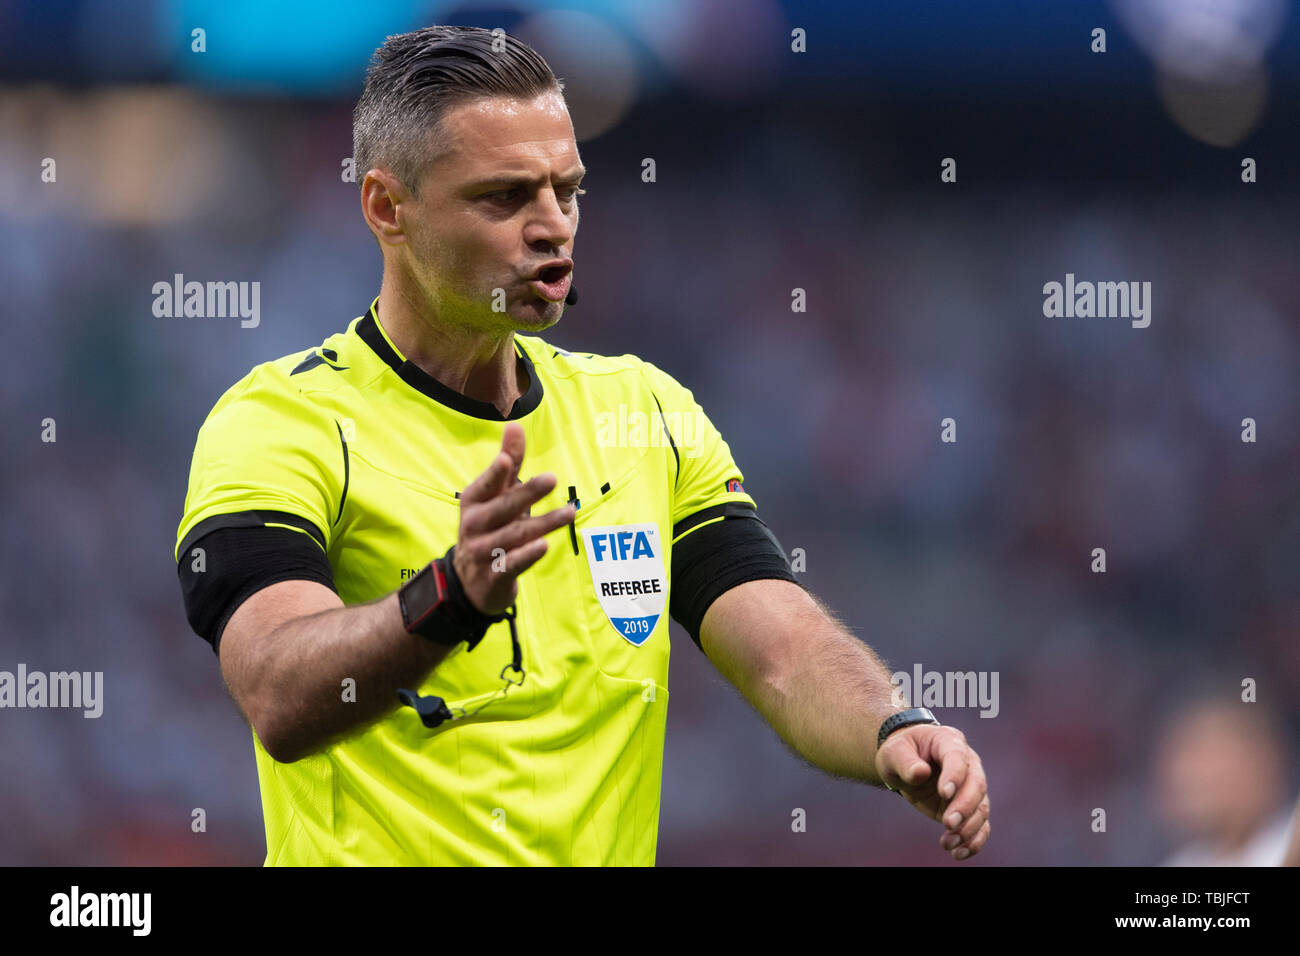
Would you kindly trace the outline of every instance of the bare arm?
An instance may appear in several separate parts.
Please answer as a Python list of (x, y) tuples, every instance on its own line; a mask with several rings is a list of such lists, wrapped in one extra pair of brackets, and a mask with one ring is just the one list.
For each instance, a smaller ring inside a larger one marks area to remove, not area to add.
[[(404, 629), (395, 591), (372, 603), (345, 608), (337, 594), (317, 582), (287, 581), (267, 586), (243, 602), (227, 624), (220, 645), (221, 672), (234, 699), (269, 754), (280, 762), (292, 762), (324, 748), (333, 740), (397, 708), (396, 687), (418, 686), (445, 656), (449, 650)], [(355, 679), (355, 703), (343, 700), (343, 679)]]
[[(396, 591), (368, 604), (345, 607), (336, 593), (314, 581), (287, 581), (267, 586), (244, 601), (229, 619), (219, 645), (222, 672), (233, 698), (267, 751), (276, 761), (291, 762), (316, 752), (397, 707), (396, 689), (418, 686), (447, 655), (447, 648), (405, 630)], [(551, 472), (518, 483), (526, 443), (522, 427), (512, 421), (504, 429), (502, 448), (492, 463), (460, 496), (460, 520), (453, 564), (469, 602), (482, 613), (495, 614), (510, 606), (518, 591), (517, 578), (546, 553), (546, 534), (572, 522), (575, 510), (568, 504), (536, 517), (530, 516), (530, 506), (551, 492), (557, 480)], [(342, 681), (355, 680), (355, 701), (344, 701)]]
[(726, 591), (709, 608), (702, 621), (700, 638), (704, 651), (720, 672), (740, 691), (790, 746), (826, 772), (878, 785), (882, 784), (874, 765), (876, 732), (885, 719), (902, 708), (893, 702), (894, 687), (882, 662), (869, 647), (845, 630), (826, 609), (801, 587), (786, 580), (751, 581)]
[(888, 672), (876, 653), (846, 630), (823, 605), (796, 584), (782, 580), (756, 580), (728, 589), (711, 604), (701, 623), (700, 644), (719, 671), (736, 686), (785, 741), (811, 762), (827, 772), (896, 790), (921, 813), (946, 825), (939, 845), (960, 861), (978, 853), (990, 835), (987, 783), (981, 761), (960, 730), (949, 726), (913, 725), (893, 731), (877, 749), (877, 731), (888, 716), (910, 705), (896, 695)]

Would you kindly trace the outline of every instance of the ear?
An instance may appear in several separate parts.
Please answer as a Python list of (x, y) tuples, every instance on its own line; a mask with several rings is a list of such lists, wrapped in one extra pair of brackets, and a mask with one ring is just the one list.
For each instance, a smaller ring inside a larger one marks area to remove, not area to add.
[(406, 241), (406, 231), (399, 211), (401, 204), (412, 199), (410, 193), (400, 181), (385, 169), (377, 168), (366, 171), (361, 188), (362, 215), (368, 226), (377, 239), (383, 244), (399, 244)]

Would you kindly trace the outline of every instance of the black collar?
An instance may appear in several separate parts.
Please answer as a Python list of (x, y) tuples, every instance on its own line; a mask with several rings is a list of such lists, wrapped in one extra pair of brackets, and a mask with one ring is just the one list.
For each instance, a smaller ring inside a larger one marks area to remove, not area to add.
[(475, 418), (494, 421), (503, 421), (519, 419), (533, 411), (540, 403), (543, 396), (543, 385), (531, 360), (516, 336), (515, 345), (528, 373), (530, 384), (528, 391), (517, 399), (507, 416), (503, 418), (496, 406), (491, 403), (471, 398), (445, 385), (408, 360), (402, 361), (377, 324), (377, 298), (358, 325), (356, 334), (409, 385), (428, 397), (446, 406)]

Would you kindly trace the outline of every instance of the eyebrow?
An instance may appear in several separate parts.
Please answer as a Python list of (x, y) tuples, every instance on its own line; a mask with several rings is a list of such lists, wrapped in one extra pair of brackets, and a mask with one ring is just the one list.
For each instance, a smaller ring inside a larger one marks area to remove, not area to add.
[[(489, 186), (525, 186), (539, 184), (546, 182), (548, 177), (531, 177), (524, 174), (505, 173), (477, 181), (468, 184), (468, 188), (477, 189)], [(588, 170), (582, 166), (578, 170), (556, 181), (567, 184), (580, 182), (585, 176)]]

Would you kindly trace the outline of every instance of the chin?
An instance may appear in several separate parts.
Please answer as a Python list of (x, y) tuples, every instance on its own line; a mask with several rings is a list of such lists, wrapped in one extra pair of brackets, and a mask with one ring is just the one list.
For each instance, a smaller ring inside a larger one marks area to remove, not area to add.
[(517, 331), (529, 333), (540, 332), (558, 323), (563, 314), (565, 306), (563, 302), (549, 302), (540, 298), (535, 298), (523, 304), (511, 313)]

